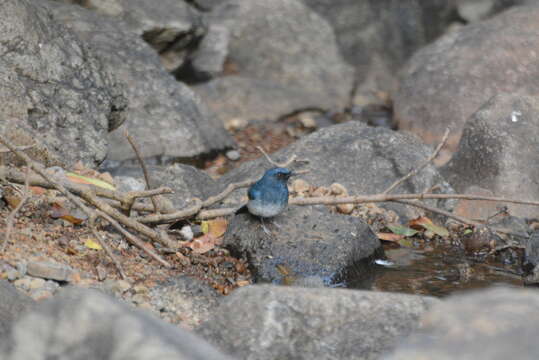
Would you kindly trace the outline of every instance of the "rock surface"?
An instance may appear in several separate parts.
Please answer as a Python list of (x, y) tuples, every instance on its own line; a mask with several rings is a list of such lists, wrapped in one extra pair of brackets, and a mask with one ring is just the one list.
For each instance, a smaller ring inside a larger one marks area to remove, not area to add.
[(0, 280), (0, 339), (6, 337), (13, 323), (26, 311), (35, 303), (30, 298), (17, 290), (5, 280)]
[(198, 329), (199, 333), (219, 347), (244, 359), (377, 359), (383, 353), (393, 348), (398, 339), (406, 336), (417, 327), (419, 316), (432, 305), (438, 303), (436, 299), (409, 295), (335, 289), (311, 289), (288, 287), (262, 286), (250, 286), (237, 290), (225, 299), (212, 318)]
[(411, 131), (419, 135), (428, 143), (439, 142), (446, 127), (452, 125), (452, 130), (449, 142), (451, 149), (456, 149), (465, 122), (474, 112), (492, 97), (501, 92), (510, 93), (517, 92), (533, 95), (539, 92), (539, 69), (536, 65), (537, 55), (535, 49), (539, 48), (539, 6), (522, 6), (507, 11), (487, 21), (472, 24), (445, 35), (432, 44), (418, 51), (411, 59), (402, 72), (399, 89), (394, 96), (395, 116), (401, 129)]
[[(478, 186), (493, 192), (496, 196), (526, 200), (539, 199), (539, 187), (536, 182), (539, 177), (539, 168), (530, 164), (539, 164), (539, 102), (535, 96), (502, 93), (494, 97), (483, 105), (465, 124), (462, 137), (457, 150), (452, 159), (443, 170), (445, 177), (458, 192), (463, 192), (473, 186)], [(512, 204), (507, 204), (509, 211), (512, 215), (527, 217), (539, 217), (539, 211), (537, 207)]]
[(335, 32), (339, 47), (347, 62), (354, 66), (356, 70), (356, 79), (358, 86), (356, 95), (365, 95), (378, 91), (391, 91), (396, 85), (396, 76), (399, 69), (414, 52), (443, 33), (454, 16), (454, 5), (452, 1), (439, 0), (423, 1), (414, 0), (408, 1), (388, 0), (368, 1), (346, 0), (303, 0), (303, 2), (313, 9), (321, 16), (328, 20)]
[[(95, 49), (97, 55), (103, 62), (105, 72), (114, 74), (127, 84), (126, 95), (129, 101), (127, 112), (128, 120), (125, 125), (136, 141), (144, 157), (155, 157), (160, 156), (189, 158), (231, 146), (232, 141), (220, 122), (188, 87), (177, 81), (164, 70), (155, 51), (147, 44), (120, 19), (112, 18), (72, 5), (49, 3), (57, 21), (65, 24)], [(119, 161), (134, 159), (135, 155), (124, 137), (124, 126), (111, 134), (108, 159)]]
[(0, 26), (0, 100), (3, 105), (0, 111), (0, 132), (17, 145), (36, 145), (27, 152), (33, 158), (47, 165), (72, 165), (79, 160), (91, 167), (98, 165), (105, 158), (107, 150), (107, 132), (119, 126), (125, 120), (127, 103), (122, 85), (113, 74), (102, 72), (103, 64), (94, 51), (88, 47), (75, 35), (52, 19), (50, 14), (39, 1), (5, 1), (0, 4), (0, 15), (4, 20)]
[[(0, 337), (0, 358), (14, 360), (33, 358), (79, 359), (141, 359), (156, 358), (197, 359), (230, 359), (214, 349), (204, 341), (182, 329), (163, 322), (144, 313), (131, 309), (107, 296), (94, 291), (75, 289), (71, 289), (56, 297), (40, 304), (32, 311), (24, 315), (13, 325), (8, 335)], [(30, 338), (32, 346), (27, 346)]]
[(247, 259), (258, 281), (289, 284), (294, 282), (299, 278), (314, 277), (321, 279), (327, 285), (344, 282), (351, 277), (367, 280), (368, 271), (361, 271), (356, 269), (366, 269), (375, 256), (383, 254), (380, 242), (370, 228), (362, 219), (330, 213), (324, 206), (312, 206), (290, 208), (280, 215), (268, 220), (262, 225), (260, 220), (247, 213), (234, 216), (229, 225), (223, 243), (233, 254)]
[[(332, 29), (328, 23), (298, 0), (275, 0), (270, 2), (263, 0), (242, 1), (232, 0), (215, 7), (208, 17), (210, 24), (225, 26), (230, 34), (228, 49), (228, 62), (240, 76), (250, 80), (236, 83), (242, 87), (237, 90), (238, 94), (231, 93), (227, 96), (236, 98), (234, 102), (247, 102), (241, 108), (225, 113), (220, 109), (220, 115), (223, 121), (236, 117), (251, 119), (254, 112), (258, 118), (263, 117), (275, 118), (294, 111), (313, 107), (326, 109), (345, 106), (348, 102), (353, 80), (353, 70), (340, 56)], [(287, 94), (293, 94), (302, 100), (292, 110), (287, 102), (282, 105), (271, 100), (271, 95), (278, 91), (283, 91)], [(196, 87), (196, 91), (206, 100), (213, 109), (218, 109), (226, 101), (210, 96), (205, 95), (214, 89), (203, 84)], [(254, 105), (270, 100), (275, 106), (271, 113), (265, 113), (247, 105)], [(251, 82), (262, 82), (262, 85), (254, 86)], [(251, 96), (261, 100), (247, 100)], [(269, 88), (268, 92), (263, 92), (264, 88)], [(228, 83), (225, 77), (222, 82)], [(231, 89), (231, 85), (224, 86)], [(253, 92), (249, 88), (258, 90)]]
[(539, 355), (539, 345), (535, 340), (539, 334), (539, 293), (534, 289), (527, 290), (512, 288), (494, 288), (464, 295), (456, 295), (437, 305), (423, 315), (421, 319), (421, 327), (419, 332), (404, 341), (391, 356), (383, 357), (388, 360), (436, 359), (440, 360), (451, 359), (487, 359), (498, 360), (510, 358), (521, 359), (536, 359)]
[[(295, 155), (300, 159), (308, 159), (311, 165), (300, 167), (311, 171), (297, 177), (316, 187), (324, 186), (328, 187), (334, 183), (340, 183), (345, 187), (350, 195), (373, 194), (382, 192), (395, 181), (420, 165), (432, 153), (432, 149), (421, 143), (414, 136), (385, 129), (368, 127), (358, 122), (350, 122), (327, 127), (300, 139), (288, 147), (270, 155), (274, 161), (283, 162)], [(441, 193), (452, 193), (452, 189), (433, 166), (429, 165), (416, 175), (394, 189), (392, 193), (420, 193), (439, 183)], [(264, 157), (244, 164), (228, 173), (218, 180), (222, 187), (229, 183), (261, 177), (264, 171), (272, 167)], [(394, 209), (403, 217), (414, 217), (419, 214), (416, 210), (397, 205), (382, 204), (382, 206)], [(234, 193), (227, 202), (239, 202), (245, 190)], [(451, 203), (432, 201), (425, 201), (432, 206), (449, 207)]]

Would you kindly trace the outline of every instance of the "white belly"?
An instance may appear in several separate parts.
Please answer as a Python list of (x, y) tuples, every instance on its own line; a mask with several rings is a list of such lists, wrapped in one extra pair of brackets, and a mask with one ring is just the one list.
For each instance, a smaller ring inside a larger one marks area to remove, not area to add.
[(262, 217), (272, 217), (277, 215), (283, 211), (286, 207), (286, 204), (282, 205), (275, 203), (267, 203), (263, 205), (260, 200), (250, 200), (247, 204), (248, 209), (251, 214)]

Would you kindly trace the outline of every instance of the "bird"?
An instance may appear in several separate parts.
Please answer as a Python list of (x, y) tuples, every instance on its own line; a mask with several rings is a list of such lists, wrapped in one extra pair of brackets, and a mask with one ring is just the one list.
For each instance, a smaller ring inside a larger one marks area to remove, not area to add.
[(290, 177), (293, 176), (293, 172), (286, 168), (276, 167), (266, 171), (260, 180), (249, 187), (248, 192), (248, 200), (247, 204), (239, 209), (236, 213), (242, 213), (247, 211), (251, 214), (261, 219), (263, 229), (267, 234), (268, 232), (264, 225), (264, 219), (275, 217), (284, 211), (288, 204), (289, 193), (287, 183)]

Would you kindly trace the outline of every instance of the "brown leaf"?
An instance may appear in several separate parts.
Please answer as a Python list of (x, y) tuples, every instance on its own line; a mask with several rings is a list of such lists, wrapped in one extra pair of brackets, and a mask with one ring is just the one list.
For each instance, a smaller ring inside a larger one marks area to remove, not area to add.
[(237, 281), (236, 284), (239, 287), (241, 287), (245, 286), (250, 285), (250, 281), (246, 280), (239, 280), (241, 281)]
[(31, 191), (34, 195), (41, 195), (45, 194), (47, 190), (44, 188), (37, 186), (31, 186), (29, 187)]
[(376, 234), (379, 239), (384, 241), (395, 242), (397, 243), (405, 237), (402, 235), (391, 233), (378, 233)]
[(449, 236), (449, 232), (445, 227), (434, 224), (428, 217), (424, 216), (410, 221), (409, 224), (410, 227), (420, 227), (432, 232), (442, 237), (446, 237)]
[(187, 246), (193, 250), (193, 253), (199, 254), (203, 254), (211, 250), (215, 247), (216, 243), (216, 239), (213, 237), (208, 233), (201, 236), (188, 243)]
[(224, 235), (227, 229), (228, 223), (227, 219), (221, 218), (217, 218), (208, 221), (209, 229), (208, 234), (215, 238), (219, 238)]
[(82, 223), (82, 222), (87, 219), (82, 216), (77, 215), (64, 207), (62, 204), (55, 202), (52, 206), (51, 210), (50, 215), (53, 218), (60, 218), (65, 220), (73, 224), (78, 225)]

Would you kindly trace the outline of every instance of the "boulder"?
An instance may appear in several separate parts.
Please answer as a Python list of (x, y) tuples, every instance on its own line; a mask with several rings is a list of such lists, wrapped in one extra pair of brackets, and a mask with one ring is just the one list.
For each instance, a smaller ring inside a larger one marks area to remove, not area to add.
[(213, 317), (199, 328), (197, 332), (222, 349), (244, 359), (377, 359), (381, 354), (393, 348), (398, 341), (416, 329), (420, 315), (438, 301), (433, 298), (409, 295), (338, 289), (314, 289), (255, 285), (238, 289), (224, 300), (220, 307), (215, 310)]
[(325, 285), (344, 284), (349, 281), (366, 282), (372, 274), (368, 268), (375, 258), (383, 254), (380, 242), (367, 224), (360, 218), (329, 213), (331, 212), (324, 206), (290, 208), (278, 216), (263, 222), (248, 213), (237, 215), (231, 220), (224, 238), (223, 245), (229, 249), (233, 255), (247, 259), (257, 281), (288, 284), (303, 283), (305, 278), (320, 279), (320, 283)]
[[(244, 102), (254, 107), (244, 105), (238, 109), (219, 114), (225, 122), (231, 118), (238, 117), (250, 120), (253, 113), (259, 118), (274, 118), (288, 114), (292, 111), (310, 108), (341, 108), (347, 105), (353, 82), (353, 70), (340, 56), (333, 31), (329, 24), (299, 0), (275, 0), (270, 2), (263, 0), (253, 0), (249, 1), (234, 0), (225, 2), (214, 8), (208, 16), (209, 23), (227, 28), (230, 35), (228, 41), (228, 67), (243, 78), (253, 80), (239, 83), (241, 88), (236, 89), (229, 85), (226, 93), (222, 92), (223, 99), (205, 95), (214, 90), (204, 84), (195, 87), (196, 91), (206, 100), (213, 109), (219, 109), (231, 97), (235, 98), (234, 103)], [(271, 94), (280, 91), (303, 99), (292, 110), (287, 102), (282, 105), (271, 100)], [(269, 101), (275, 104), (275, 109), (267, 114), (255, 108), (256, 104)], [(262, 86), (253, 86), (250, 81), (262, 82)], [(265, 87), (273, 90), (269, 92), (260, 91)], [(248, 100), (255, 96), (258, 100)], [(249, 88), (258, 90), (253, 93)]]
[[(172, 157), (191, 158), (217, 150), (232, 146), (233, 142), (215, 115), (208, 110), (197, 96), (184, 84), (175, 80), (161, 65), (157, 53), (135, 33), (119, 18), (108, 17), (77, 6), (53, 3), (48, 4), (53, 12), (55, 20), (64, 24), (91, 46), (103, 63), (105, 73), (113, 73), (127, 84), (125, 92), (129, 102), (127, 112), (128, 120), (125, 125), (138, 144), (143, 157)], [(124, 137), (125, 128), (122, 127), (111, 134), (108, 159), (118, 161), (134, 159), (135, 155)]]
[(539, 355), (539, 345), (536, 340), (539, 335), (539, 292), (534, 289), (500, 288), (494, 288), (461, 295), (456, 295), (436, 305), (422, 316), (420, 330), (400, 344), (392, 355), (383, 358), (387, 360), (430, 359), (444, 360), (449, 359), (485, 359), (498, 360), (510, 358), (526, 360), (536, 359)]
[(98, 292), (73, 288), (52, 299), (39, 304), (34, 310), (24, 315), (13, 325), (8, 335), (0, 337), (0, 358), (14, 360), (33, 358), (80, 359), (124, 359), (173, 358), (194, 360), (199, 359), (230, 359), (193, 334), (132, 308)]
[[(57, 165), (70, 166), (80, 160), (89, 167), (95, 167), (105, 158), (107, 151), (107, 132), (121, 125), (125, 119), (127, 102), (122, 85), (114, 74), (102, 71), (104, 64), (97, 54), (68, 29), (54, 20), (41, 1), (22, 0), (18, 1), (5, 1), (0, 4), (0, 14), (3, 20), (0, 26), (0, 47), (2, 54), (0, 61), (0, 99), (2, 106), (0, 113), (0, 133), (19, 146), (35, 145), (26, 153), (47, 166)], [(11, 157), (6, 161), (14, 161)]]
[(432, 44), (421, 49), (411, 58), (401, 74), (399, 88), (394, 95), (394, 113), (400, 129), (410, 131), (419, 135), (428, 143), (439, 142), (446, 127), (451, 126), (452, 130), (448, 144), (452, 150), (456, 149), (465, 121), (490, 99), (499, 93), (511, 93), (516, 92), (532, 95), (539, 93), (539, 69), (536, 65), (536, 50), (539, 46), (539, 6), (521, 6), (504, 12), (486, 21), (471, 24), (460, 29), (446, 34)]
[(4, 338), (9, 332), (13, 324), (20, 317), (34, 305), (34, 301), (29, 297), (18, 290), (6, 280), (0, 280), (0, 338)]
[[(472, 187), (479, 187), (489, 190), (497, 196), (525, 200), (539, 200), (539, 187), (536, 182), (539, 177), (539, 168), (534, 165), (539, 164), (539, 102), (535, 96), (529, 96), (516, 93), (511, 94), (501, 93), (488, 101), (469, 118), (464, 127), (463, 134), (456, 152), (451, 160), (442, 171), (446, 178), (458, 192), (465, 192)], [(539, 217), (539, 207), (511, 204), (503, 204), (508, 206), (509, 211), (512, 215), (527, 217)]]

